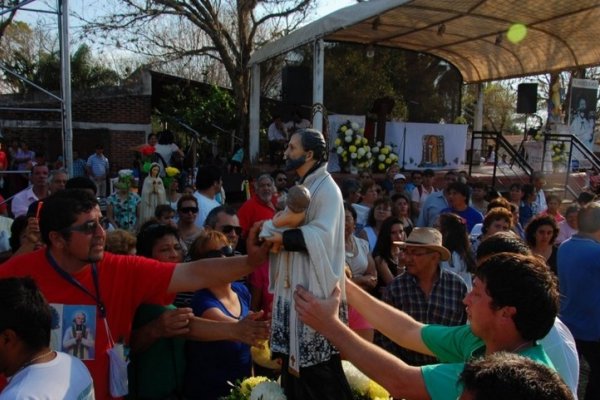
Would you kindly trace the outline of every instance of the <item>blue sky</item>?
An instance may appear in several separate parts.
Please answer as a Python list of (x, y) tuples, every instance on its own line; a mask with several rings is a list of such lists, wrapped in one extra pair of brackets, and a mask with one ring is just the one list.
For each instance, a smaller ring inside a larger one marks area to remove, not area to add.
[[(72, 0), (70, 3), (70, 10), (87, 18), (93, 17), (96, 14), (101, 14), (103, 3), (95, 0)], [(318, 0), (319, 4), (316, 15), (312, 20), (317, 19), (337, 10), (357, 3), (357, 0)], [(25, 11), (20, 11), (17, 15), (17, 19), (32, 23), (41, 18), (50, 19), (55, 19), (55, 17), (48, 14), (44, 14)], [(44, 0), (38, 0), (31, 3), (27, 8), (32, 9), (54, 10), (56, 7), (55, 2)]]

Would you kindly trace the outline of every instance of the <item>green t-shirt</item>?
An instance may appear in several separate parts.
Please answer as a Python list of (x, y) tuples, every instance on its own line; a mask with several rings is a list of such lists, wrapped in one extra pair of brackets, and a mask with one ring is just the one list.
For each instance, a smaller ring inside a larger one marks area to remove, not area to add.
[[(432, 400), (457, 399), (463, 391), (458, 383), (459, 375), (463, 371), (465, 362), (474, 357), (480, 357), (485, 355), (485, 345), (483, 341), (473, 334), (469, 325), (451, 327), (436, 325), (428, 325), (423, 328), (421, 335), (425, 344), (442, 363), (424, 366), (421, 369), (426, 388)], [(548, 356), (540, 345), (535, 345), (517, 353), (554, 369), (554, 367)]]
[[(131, 361), (128, 366), (129, 388), (129, 398), (162, 399), (174, 393), (181, 392), (185, 367), (184, 350), (185, 340), (178, 338), (161, 338), (154, 343), (145, 351), (131, 355)], [(140, 306), (136, 312), (133, 323), (134, 330), (159, 317), (164, 311), (176, 308), (172, 306), (149, 305), (145, 304)]]

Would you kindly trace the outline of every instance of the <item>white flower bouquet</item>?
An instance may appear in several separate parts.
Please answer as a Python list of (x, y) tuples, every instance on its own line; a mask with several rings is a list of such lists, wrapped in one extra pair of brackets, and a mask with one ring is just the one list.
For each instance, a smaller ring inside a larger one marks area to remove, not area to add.
[(399, 158), (396, 152), (394, 151), (395, 145), (388, 144), (384, 145), (378, 140), (375, 145), (371, 149), (373, 156), (374, 161), (373, 166), (374, 172), (384, 172), (389, 166), (398, 162)]
[(338, 156), (340, 166), (347, 171), (353, 166), (363, 170), (368, 169), (372, 166), (373, 161), (372, 157), (371, 148), (368, 141), (364, 136), (364, 129), (357, 124), (348, 120), (338, 128), (337, 135), (335, 142), (335, 151)]
[(233, 388), (228, 396), (221, 398), (221, 400), (286, 400), (283, 390), (277, 382), (270, 380), (266, 377), (262, 376), (253, 377), (247, 378), (240, 382), (238, 381), (235, 386), (232, 384)]

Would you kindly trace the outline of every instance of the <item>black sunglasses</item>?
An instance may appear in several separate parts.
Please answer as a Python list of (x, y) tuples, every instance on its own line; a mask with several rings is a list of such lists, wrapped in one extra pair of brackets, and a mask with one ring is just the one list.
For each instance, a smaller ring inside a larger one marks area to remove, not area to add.
[(101, 228), (101, 221), (91, 220), (79, 225), (68, 227), (59, 231), (63, 233), (75, 232), (79, 232), (88, 235), (95, 233), (100, 226)]
[(235, 253), (232, 247), (230, 246), (225, 246), (221, 248), (222, 249), (208, 251), (201, 256), (200, 258), (215, 258), (226, 257), (230, 257), (235, 255)]
[(178, 210), (178, 211), (184, 214), (191, 213), (189, 212), (196, 214), (199, 212), (199, 208), (197, 207), (183, 207)]
[(242, 228), (240, 226), (226, 225), (225, 225), (221, 227), (221, 229), (222, 233), (227, 234), (231, 233), (234, 229), (237, 235), (240, 236), (242, 232)]

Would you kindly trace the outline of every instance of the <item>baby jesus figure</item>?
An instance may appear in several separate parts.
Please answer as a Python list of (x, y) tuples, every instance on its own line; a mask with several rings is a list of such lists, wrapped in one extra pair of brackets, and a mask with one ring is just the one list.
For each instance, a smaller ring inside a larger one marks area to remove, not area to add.
[[(271, 220), (264, 223), (259, 237), (267, 239), (271, 237), (275, 234), (280, 234), (285, 230), (291, 228), (295, 228), (303, 224), (305, 219), (306, 213), (311, 197), (309, 190), (304, 185), (296, 185), (289, 190), (286, 197), (286, 205), (285, 209), (277, 213)], [(271, 250), (274, 253), (278, 253), (282, 244), (275, 243)]]

